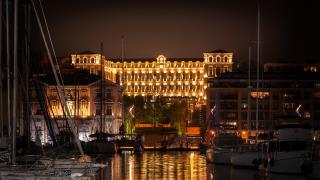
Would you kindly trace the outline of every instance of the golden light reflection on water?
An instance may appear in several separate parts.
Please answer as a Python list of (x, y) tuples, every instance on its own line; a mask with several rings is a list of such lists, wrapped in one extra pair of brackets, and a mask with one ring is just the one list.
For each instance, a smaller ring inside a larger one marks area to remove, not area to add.
[(136, 155), (130, 152), (123, 152), (122, 154), (118, 154), (111, 157), (106, 160), (110, 166), (103, 170), (102, 175), (103, 179), (108, 179), (112, 180), (125, 179), (132, 180), (137, 179), (141, 180), (148, 179), (176, 179), (181, 180), (188, 179), (207, 179), (207, 172), (206, 161), (205, 156), (201, 155), (197, 152), (164, 152), (166, 153), (158, 152), (145, 152), (141, 155)]

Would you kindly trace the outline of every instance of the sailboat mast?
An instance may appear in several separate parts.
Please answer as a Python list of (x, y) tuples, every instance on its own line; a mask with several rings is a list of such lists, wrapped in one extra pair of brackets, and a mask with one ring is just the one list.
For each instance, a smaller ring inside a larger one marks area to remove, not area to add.
[[(2, 75), (3, 71), (2, 73), (2, 55), (1, 57), (2, 53), (2, 23), (0, 23), (0, 137), (3, 137), (4, 136), (3, 129), (3, 122), (4, 124), (3, 115), (3, 103), (2, 105), (3, 99), (3, 90)], [(2, 21), (2, 0), (0, 0), (0, 18)]]
[(6, 49), (7, 73), (7, 114), (8, 120), (7, 118), (8, 126), (8, 136), (11, 136), (11, 99), (11, 85), (10, 81), (11, 76), (10, 69), (10, 58), (11, 60), (10, 51), (10, 34), (9, 9), (9, 0), (6, 0)]
[(103, 71), (103, 60), (102, 56), (103, 50), (103, 44), (101, 41), (100, 48), (100, 58), (101, 74), (101, 80), (100, 84), (101, 96), (101, 108), (100, 123), (100, 133), (104, 132), (103, 131), (103, 119), (104, 107), (103, 108), (104, 101), (103, 103), (104, 99), (103, 83), (104, 79), (103, 74), (104, 74)]
[(258, 124), (259, 118), (259, 83), (260, 65), (260, 4), (259, 0), (257, 0), (257, 79), (256, 90), (257, 94), (256, 99), (256, 129), (258, 133), (258, 128), (259, 128)]
[(124, 87), (125, 89), (124, 81), (125, 77), (123, 76), (125, 76), (124, 71), (124, 38), (122, 35), (121, 42), (121, 51), (122, 67), (122, 78), (121, 78), (123, 90), (122, 99), (122, 126), (124, 123), (124, 111), (125, 113), (124, 106), (124, 89), (125, 91)]
[[(72, 133), (73, 133), (76, 144), (81, 155), (84, 155), (84, 151), (83, 150), (75, 128), (75, 123), (73, 119), (71, 117), (69, 109), (66, 102), (65, 97), (63, 90), (63, 87), (58, 76), (58, 74), (56, 70), (58, 68), (58, 64), (54, 64), (52, 55), (50, 52), (49, 46), (47, 42), (46, 36), (45, 36), (43, 28), (41, 22), (34, 0), (31, 0), (32, 5), (35, 15), (36, 19), (45, 47), (49, 60), (53, 73), (55, 79), (57, 84), (57, 88), (58, 96), (61, 98), (62, 104), (63, 111), (64, 109), (66, 113), (66, 117), (71, 129)], [(59, 72), (59, 76), (61, 77), (60, 70)]]
[[(249, 47), (249, 56), (248, 61), (249, 59), (248, 66), (248, 90), (247, 99), (248, 103), (247, 110), (247, 115), (248, 131), (252, 130), (251, 129), (251, 96), (250, 98), (251, 90), (251, 47)], [(250, 134), (249, 131), (248, 133)]]
[(16, 128), (17, 114), (17, 110), (18, 102), (17, 104), (18, 82), (18, 0), (14, 0), (14, 42), (13, 65), (13, 99), (12, 118), (12, 153), (11, 160), (13, 165), (15, 164), (16, 154)]

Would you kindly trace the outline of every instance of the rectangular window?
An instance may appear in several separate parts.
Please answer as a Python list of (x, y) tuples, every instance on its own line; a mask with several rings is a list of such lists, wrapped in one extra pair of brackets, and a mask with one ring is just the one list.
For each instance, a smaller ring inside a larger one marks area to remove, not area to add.
[(106, 114), (107, 115), (112, 115), (112, 105), (107, 105)]

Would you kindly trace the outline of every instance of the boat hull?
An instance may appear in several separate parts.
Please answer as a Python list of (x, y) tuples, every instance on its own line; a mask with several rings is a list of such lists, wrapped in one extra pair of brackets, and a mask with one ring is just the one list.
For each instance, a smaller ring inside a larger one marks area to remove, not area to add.
[(211, 148), (207, 150), (206, 155), (208, 161), (212, 163), (219, 164), (230, 164), (230, 160), (232, 152), (232, 150), (226, 149), (213, 149)]
[(257, 167), (261, 161), (260, 157), (261, 153), (257, 152), (244, 152), (240, 153), (232, 153), (230, 161), (232, 166), (240, 167), (251, 168), (257, 168)]
[(277, 173), (294, 174), (301, 174), (301, 169), (303, 164), (306, 159), (306, 156), (304, 151), (293, 151), (291, 152), (278, 152), (275, 156), (275, 157), (271, 159), (270, 164), (269, 170), (267, 166), (267, 170), (268, 170), (273, 173)]

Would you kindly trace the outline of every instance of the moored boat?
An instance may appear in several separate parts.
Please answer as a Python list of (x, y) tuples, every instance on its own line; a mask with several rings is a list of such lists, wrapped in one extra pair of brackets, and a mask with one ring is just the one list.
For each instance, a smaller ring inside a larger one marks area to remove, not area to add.
[(207, 160), (212, 163), (223, 164), (230, 164), (231, 161), (230, 160), (233, 149), (240, 144), (244, 143), (243, 142), (242, 138), (235, 134), (231, 133), (219, 133), (214, 139), (214, 141), (212, 147), (207, 150), (206, 153)]
[(302, 124), (288, 124), (284, 125), (277, 126), (276, 136), (278, 137), (276, 139), (265, 144), (268, 148), (265, 155), (266, 166), (263, 168), (267, 171), (274, 173), (298, 174), (302, 174), (302, 167), (304, 163), (310, 157), (308, 157), (311, 152), (311, 147), (313, 140), (313, 133), (311, 129), (311, 126)]

